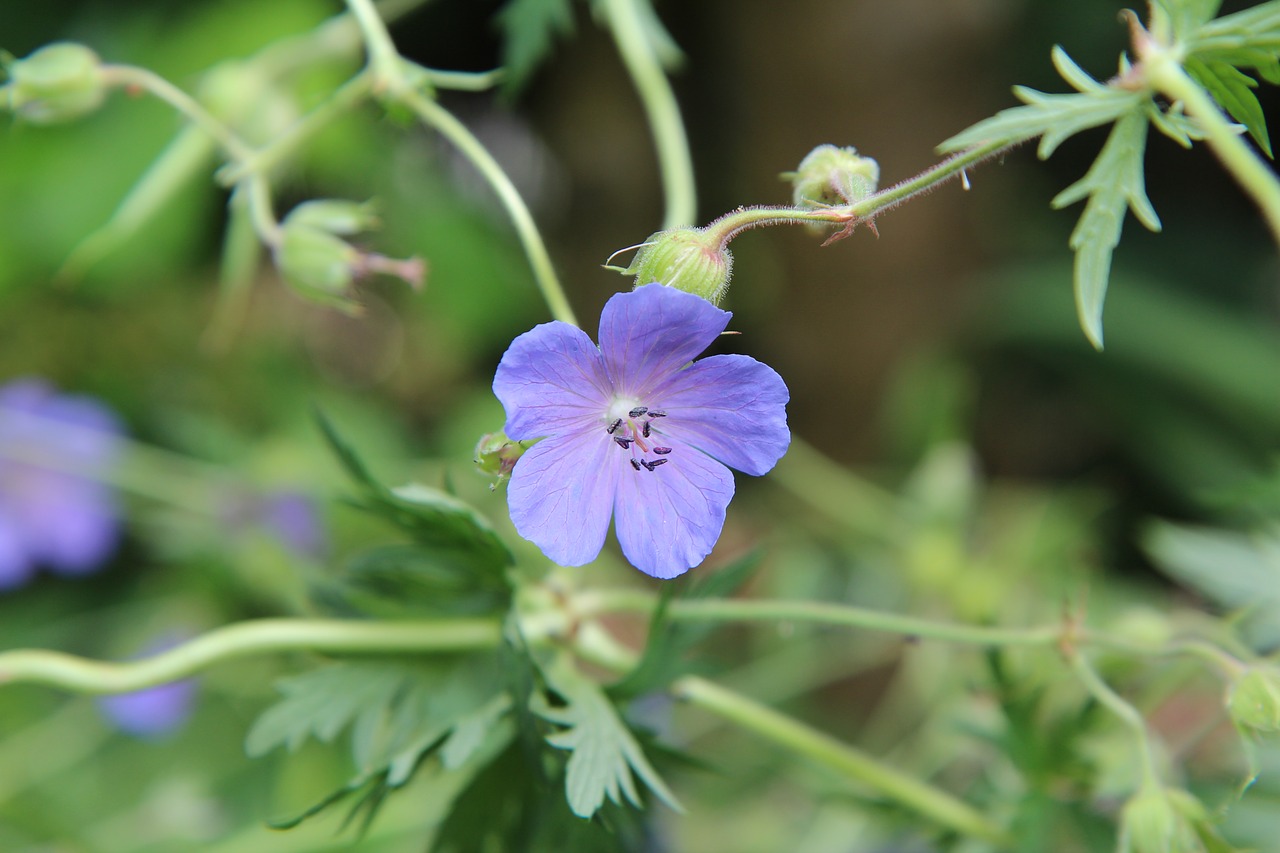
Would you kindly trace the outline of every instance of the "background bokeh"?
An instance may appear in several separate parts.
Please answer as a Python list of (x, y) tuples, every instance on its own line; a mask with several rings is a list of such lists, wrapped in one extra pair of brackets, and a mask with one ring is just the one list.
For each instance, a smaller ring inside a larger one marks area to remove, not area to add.
[[(1153, 133), (1147, 159), (1147, 188), (1165, 228), (1156, 236), (1127, 221), (1106, 307), (1107, 352), (1093, 352), (1076, 326), (1067, 238), (1079, 211), (1050, 211), (1047, 201), (1086, 170), (1104, 136), (1098, 130), (1069, 141), (1045, 164), (1029, 145), (971, 173), (972, 189), (949, 184), (827, 248), (802, 228), (748, 232), (734, 243), (733, 347), (773, 364), (792, 388), (791, 427), (826, 457), (798, 457), (771, 481), (744, 483), (714, 564), (768, 541), (758, 590), (1000, 621), (1047, 619), (1086, 587), (1102, 612), (1192, 600), (1154, 571), (1143, 533), (1154, 518), (1205, 524), (1253, 524), (1280, 509), (1276, 454), (1280, 423), (1280, 265), (1256, 211), (1204, 150), (1186, 151)], [(450, 482), (496, 520), (505, 504), (471, 469), (471, 446), (503, 418), (487, 386), (511, 337), (548, 318), (504, 215), (485, 185), (447, 145), (420, 128), (364, 107), (323, 133), (280, 176), (277, 213), (309, 197), (377, 198), (385, 228), (368, 239), (389, 256), (422, 255), (430, 266), (424, 291), (378, 281), (361, 290), (366, 313), (354, 319), (300, 299), (265, 262), (241, 317), (213, 334), (226, 197), (210, 180), (215, 161), (191, 170), (158, 214), (74, 281), (58, 273), (74, 248), (103, 223), (180, 127), (166, 106), (117, 94), (92, 117), (56, 128), (0, 123), (0, 382), (29, 375), (111, 405), (140, 445), (128, 488), (128, 537), (109, 565), (85, 580), (45, 576), (0, 598), (0, 643), (120, 658), (237, 618), (306, 611), (306, 580), (380, 532), (336, 502), (345, 485), (311, 418), (322, 407), (389, 481)], [(820, 142), (854, 146), (878, 160), (885, 185), (932, 165), (936, 143), (1013, 102), (1010, 84), (1064, 91), (1047, 58), (1056, 43), (1098, 79), (1111, 75), (1127, 39), (1114, 2), (708, 0), (657, 7), (687, 58), (674, 79), (693, 147), (702, 222), (740, 205), (785, 202), (790, 189), (777, 178)], [(202, 679), (194, 716), (161, 738), (131, 739), (91, 702), (25, 686), (0, 692), (0, 850), (321, 849), (334, 831), (275, 836), (260, 828), (262, 817), (302, 802), (340, 760), (318, 749), (289, 761), (244, 759), (239, 741), (289, 660), (221, 666)], [(658, 229), (662, 199), (648, 128), (611, 40), (579, 3), (574, 28), (520, 93), (447, 95), (442, 100), (491, 147), (529, 201), (584, 325), (626, 281), (600, 267), (609, 255)], [(956, 726), (928, 728), (963, 704), (967, 676), (930, 651), (905, 670), (891, 642), (763, 633), (726, 645), (725, 656), (755, 661), (739, 680), (846, 737), (926, 755), (967, 749)], [(19, 57), (56, 38), (84, 41), (108, 59), (145, 66), (190, 89), (210, 66), (311, 27), (340, 8), (324, 0), (53, 1), (0, 6), (0, 47)], [(687, 737), (724, 772), (688, 782), (706, 804), (668, 832), (685, 849), (711, 849), (734, 822), (727, 849), (830, 849), (854, 819), (821, 779), (759, 751), (734, 752), (689, 720)], [(402, 52), (433, 68), (485, 71), (502, 61), (496, 2), (435, 0), (404, 16), (392, 30)], [(359, 66), (357, 54), (296, 75), (247, 126), (267, 138)], [(314, 548), (296, 548), (261, 509), (264, 495), (300, 494), (327, 532)], [(412, 805), (367, 849), (420, 849)], [(1167, 724), (1177, 733), (1195, 709), (1172, 708)], [(1069, 849), (1109, 849), (1082, 831)]]

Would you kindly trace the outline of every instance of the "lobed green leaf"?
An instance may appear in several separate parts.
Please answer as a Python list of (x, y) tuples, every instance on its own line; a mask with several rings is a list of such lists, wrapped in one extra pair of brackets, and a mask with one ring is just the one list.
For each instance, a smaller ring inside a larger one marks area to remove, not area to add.
[(497, 14), (496, 22), (503, 39), (502, 48), (502, 62), (505, 73), (503, 88), (508, 95), (515, 95), (528, 83), (534, 73), (551, 53), (557, 38), (572, 34), (574, 26), (572, 0), (509, 0)]
[(1244, 126), (1268, 157), (1273, 157), (1263, 110), (1252, 90), (1258, 87), (1258, 82), (1231, 65), (1217, 60), (1202, 60), (1189, 56), (1184, 65), (1185, 69), (1229, 114), (1236, 121)]
[(607, 798), (620, 805), (624, 796), (632, 805), (640, 806), (641, 802), (632, 777), (633, 773), (663, 802), (676, 811), (682, 811), (675, 797), (649, 762), (640, 746), (604, 692), (596, 683), (580, 673), (566, 659), (560, 658), (542, 669), (550, 688), (564, 700), (564, 706), (553, 706), (536, 693), (530, 707), (542, 718), (565, 727), (563, 731), (547, 736), (546, 741), (557, 748), (571, 751), (566, 770), (566, 795), (571, 811), (580, 817), (589, 818), (599, 810)]
[(1070, 238), (1070, 246), (1076, 252), (1075, 273), (1076, 304), (1081, 325), (1091, 343), (1100, 350), (1103, 345), (1102, 314), (1113, 251), (1119, 240), (1126, 208), (1131, 209), (1136, 217), (1151, 231), (1160, 231), (1161, 223), (1144, 191), (1143, 160), (1148, 124), (1145, 110), (1136, 110), (1118, 119), (1096, 160), (1084, 177), (1058, 194), (1050, 203), (1057, 209), (1088, 197), (1088, 202)]

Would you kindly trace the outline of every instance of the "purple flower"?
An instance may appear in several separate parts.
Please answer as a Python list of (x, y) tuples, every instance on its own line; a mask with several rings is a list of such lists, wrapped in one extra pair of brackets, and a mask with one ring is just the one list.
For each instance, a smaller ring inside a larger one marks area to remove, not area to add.
[(261, 505), (262, 521), (287, 548), (298, 556), (317, 560), (322, 558), (328, 550), (328, 540), (315, 502), (307, 495), (293, 491), (278, 491), (264, 497)]
[(758, 477), (772, 468), (791, 442), (785, 419), (788, 390), (776, 371), (744, 355), (717, 355), (689, 364), (726, 328), (731, 314), (692, 294), (654, 283), (611, 298), (602, 312), (598, 349), (584, 332), (562, 321), (542, 324), (515, 339), (497, 369), (493, 390), (506, 409), (505, 433), (513, 440), (544, 439), (528, 450), (515, 465), (509, 485), (509, 507), (516, 530), (558, 564), (577, 566), (598, 556), (612, 517), (623, 553), (632, 564), (652, 577), (672, 578), (699, 564), (711, 551), (720, 534), (735, 486), (728, 466)]
[(93, 571), (112, 554), (120, 534), (119, 515), (112, 488), (92, 478), (113, 465), (119, 452), (121, 425), (110, 409), (87, 397), (58, 395), (40, 380), (22, 379), (0, 388), (0, 591), (24, 584), (42, 564), (59, 574), (78, 575)]
[(196, 682), (188, 679), (128, 693), (99, 697), (97, 701), (102, 711), (118, 729), (128, 734), (143, 738), (160, 738), (175, 731), (188, 719), (196, 690)]

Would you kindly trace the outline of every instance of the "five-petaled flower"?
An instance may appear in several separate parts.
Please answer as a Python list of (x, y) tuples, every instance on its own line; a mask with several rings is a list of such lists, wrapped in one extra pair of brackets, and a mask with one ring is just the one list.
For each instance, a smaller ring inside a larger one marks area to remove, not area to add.
[(731, 315), (697, 296), (654, 283), (610, 298), (601, 315), (598, 349), (581, 329), (560, 321), (542, 324), (516, 338), (500, 361), (493, 390), (506, 409), (505, 433), (513, 440), (541, 439), (515, 465), (509, 485), (509, 508), (516, 530), (558, 564), (577, 566), (593, 560), (601, 550), (612, 516), (623, 553), (632, 564), (652, 577), (672, 578), (699, 564), (710, 553), (722, 530), (735, 482), (727, 466), (757, 477), (771, 470), (791, 442), (784, 409), (790, 395), (780, 376), (768, 366), (744, 355), (716, 355), (689, 364), (725, 330)]

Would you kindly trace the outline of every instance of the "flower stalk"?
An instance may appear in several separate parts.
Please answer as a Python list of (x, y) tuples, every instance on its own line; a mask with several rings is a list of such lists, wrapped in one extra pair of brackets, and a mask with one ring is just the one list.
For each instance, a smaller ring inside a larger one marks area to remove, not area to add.
[(1005, 830), (962, 801), (939, 789), (888, 765), (823, 732), (698, 676), (685, 676), (672, 685), (673, 695), (725, 719), (812, 761), (835, 770), (842, 775), (855, 780), (942, 826), (968, 836), (979, 838), (1001, 847), (1008, 847), (1013, 842)]

